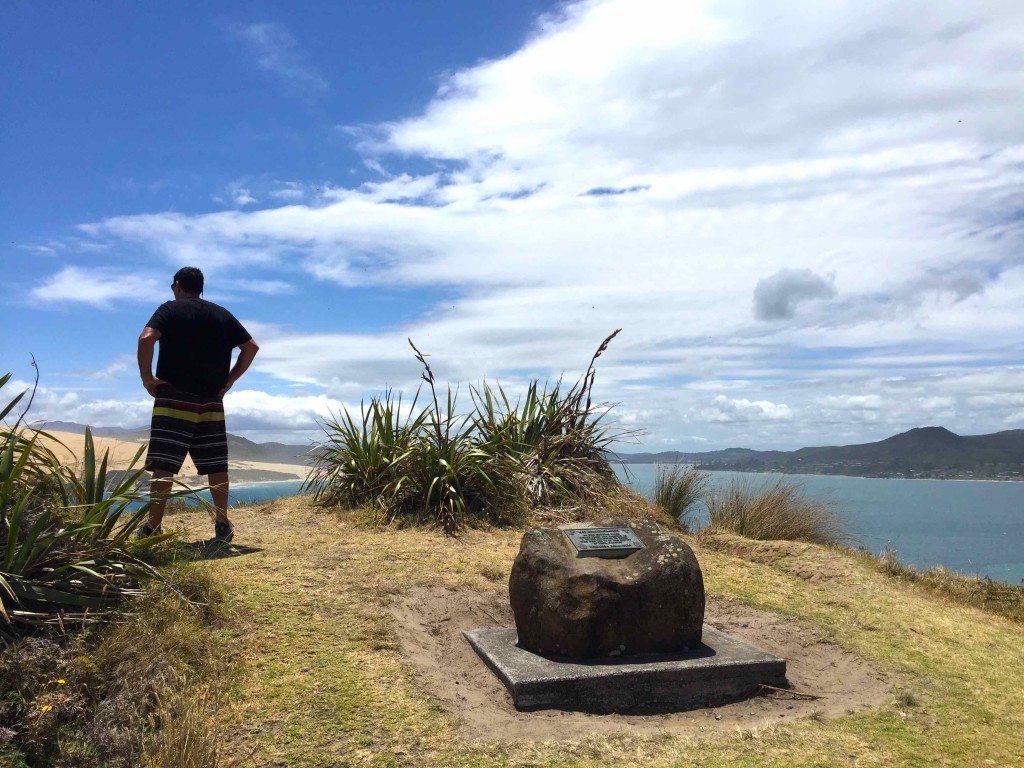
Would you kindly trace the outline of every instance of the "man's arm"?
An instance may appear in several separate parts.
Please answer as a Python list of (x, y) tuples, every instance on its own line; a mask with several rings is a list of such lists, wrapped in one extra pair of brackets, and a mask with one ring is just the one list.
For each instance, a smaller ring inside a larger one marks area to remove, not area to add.
[(140, 375), (144, 386), (151, 396), (155, 397), (157, 387), (164, 382), (153, 375), (152, 366), (155, 344), (161, 336), (160, 331), (146, 325), (139, 337), (137, 355)]
[(251, 338), (239, 346), (240, 352), (234, 365), (229, 373), (226, 385), (218, 394), (222, 397), (230, 390), (233, 385), (247, 370), (258, 352), (259, 348), (255, 341)]

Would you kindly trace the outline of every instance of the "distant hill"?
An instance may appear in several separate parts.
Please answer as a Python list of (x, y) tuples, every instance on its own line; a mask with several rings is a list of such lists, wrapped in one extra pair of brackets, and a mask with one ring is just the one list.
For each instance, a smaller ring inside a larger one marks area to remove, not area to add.
[[(38, 429), (53, 432), (63, 432), (84, 435), (86, 426), (79, 423), (59, 421), (44, 422)], [(92, 427), (91, 431), (94, 436), (107, 437), (120, 436), (125, 434), (126, 430), (116, 427)], [(148, 428), (146, 430), (148, 436)]]
[(738, 448), (709, 452), (677, 452), (618, 454), (617, 458), (624, 463), (689, 463), (705, 469), (738, 471), (852, 475), (870, 477), (963, 478), (1024, 479), (1024, 430), (1011, 430), (986, 435), (960, 436), (942, 427), (925, 427), (912, 429), (878, 442), (841, 446), (807, 447), (792, 451), (760, 451)]
[(275, 442), (257, 443), (235, 435), (228, 434), (229, 455), (235, 460), (253, 461), (289, 464), (307, 464), (311, 445), (304, 445), (284, 444)]
[[(229, 433), (228, 437), (229, 454), (232, 460), (301, 465), (308, 464), (309, 445), (284, 444), (275, 442), (257, 443)], [(94, 435), (132, 442), (145, 441), (149, 439), (149, 427), (142, 427), (129, 430), (111, 427), (90, 428)], [(43, 423), (39, 428), (44, 431), (55, 431), (79, 434), (85, 434), (85, 425), (69, 422), (56, 421)]]

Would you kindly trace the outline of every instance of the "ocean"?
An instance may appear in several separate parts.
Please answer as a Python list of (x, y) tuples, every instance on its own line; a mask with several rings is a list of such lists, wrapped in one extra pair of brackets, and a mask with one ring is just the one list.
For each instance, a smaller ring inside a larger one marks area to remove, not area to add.
[[(1010, 584), (1024, 583), (1024, 482), (879, 479), (813, 475), (786, 475), (790, 479), (800, 483), (810, 495), (827, 497), (837, 505), (851, 538), (851, 544), (879, 555), (887, 546), (895, 550), (901, 561), (921, 568), (940, 565), (963, 574), (979, 576)], [(296, 494), (302, 484), (297, 481), (232, 486), (232, 504), (248, 504)], [(654, 486), (656, 465), (615, 466), (621, 479), (641, 494), (648, 495)], [(737, 479), (757, 485), (776, 479), (777, 475), (722, 472), (711, 472), (711, 487), (721, 487)]]

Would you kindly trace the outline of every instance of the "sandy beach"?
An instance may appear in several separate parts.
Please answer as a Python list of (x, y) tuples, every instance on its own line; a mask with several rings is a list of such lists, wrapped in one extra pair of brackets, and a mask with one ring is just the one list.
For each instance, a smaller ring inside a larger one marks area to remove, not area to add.
[[(236, 460), (229, 460), (229, 471), (237, 473), (238, 482), (247, 484), (254, 481), (244, 479), (247, 473), (256, 471), (280, 473), (292, 476), (275, 478), (273, 480), (305, 479), (309, 469), (306, 465)], [(44, 445), (55, 454), (62, 463), (71, 466), (79, 464), (84, 450), (84, 436), (69, 432), (47, 431), (41, 439)], [(131, 441), (119, 440), (115, 438), (93, 436), (93, 442), (99, 456), (108, 451), (108, 468), (116, 470), (127, 469), (136, 452), (146, 444), (145, 440)], [(199, 479), (195, 466), (190, 457), (187, 456), (178, 479), (190, 484)], [(144, 452), (136, 466), (141, 466), (145, 456)]]

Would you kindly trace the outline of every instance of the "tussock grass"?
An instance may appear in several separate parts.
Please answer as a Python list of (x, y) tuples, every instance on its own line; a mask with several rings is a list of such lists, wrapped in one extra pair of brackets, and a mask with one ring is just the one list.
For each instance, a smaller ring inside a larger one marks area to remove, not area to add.
[(801, 485), (786, 478), (777, 478), (760, 487), (756, 487), (747, 482), (734, 481), (724, 488), (705, 497), (709, 518), (708, 532), (729, 531), (751, 539), (799, 541), (840, 546), (847, 540), (838, 511), (829, 500), (809, 497)]
[(145, 747), (145, 765), (149, 768), (216, 768), (220, 763), (220, 736), (212, 726), (211, 715), (224, 707), (224, 695), (206, 690), (199, 694), (184, 690), (179, 686), (156, 695), (156, 707), (149, 717), (150, 735)]
[(653, 494), (653, 502), (679, 523), (684, 530), (693, 532), (693, 512), (696, 505), (706, 497), (709, 475), (690, 465), (658, 465)]

